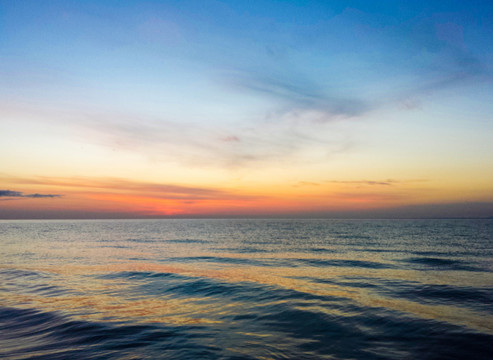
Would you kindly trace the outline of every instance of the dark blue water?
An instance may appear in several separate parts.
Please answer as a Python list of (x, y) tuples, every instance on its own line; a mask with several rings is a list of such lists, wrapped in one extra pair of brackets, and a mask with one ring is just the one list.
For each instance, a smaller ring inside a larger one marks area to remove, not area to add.
[(113, 220), (109, 221), (0, 221), (0, 358), (11, 359), (493, 359), (493, 220), (391, 220), (387, 221), (291, 220)]

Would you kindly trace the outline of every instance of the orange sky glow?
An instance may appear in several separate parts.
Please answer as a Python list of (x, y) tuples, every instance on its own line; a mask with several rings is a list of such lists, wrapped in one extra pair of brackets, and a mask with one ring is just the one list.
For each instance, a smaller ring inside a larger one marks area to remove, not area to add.
[[(472, 20), (485, 14), (470, 6), (458, 12), (424, 16), (426, 10), (380, 14), (370, 3), (357, 10), (348, 6), (324, 3), (324, 12), (312, 4), (291, 7), (286, 4), (265, 7), (252, 4), (247, 12), (241, 2), (213, 3), (195, 8), (168, 3), (143, 8), (133, 2), (124, 4), (75, 2), (57, 6), (13, 1), (0, 8), (0, 219), (44, 218), (290, 216), (313, 217), (493, 217), (493, 68), (489, 22)], [(466, 11), (479, 11), (475, 16), (462, 15)]]

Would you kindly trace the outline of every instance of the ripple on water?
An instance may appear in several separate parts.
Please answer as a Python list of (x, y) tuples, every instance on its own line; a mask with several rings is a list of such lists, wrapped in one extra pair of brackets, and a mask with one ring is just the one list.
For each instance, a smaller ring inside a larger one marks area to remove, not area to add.
[(447, 221), (207, 220), (132, 221), (2, 222), (0, 237), (0, 329), (0, 358), (13, 359), (365, 359), (493, 359), (493, 292), (491, 272), (493, 221)]
[(419, 270), (446, 270), (469, 271), (481, 272), (487, 270), (464, 261), (456, 259), (433, 257), (412, 257), (401, 260), (413, 265), (417, 265), (415, 268)]

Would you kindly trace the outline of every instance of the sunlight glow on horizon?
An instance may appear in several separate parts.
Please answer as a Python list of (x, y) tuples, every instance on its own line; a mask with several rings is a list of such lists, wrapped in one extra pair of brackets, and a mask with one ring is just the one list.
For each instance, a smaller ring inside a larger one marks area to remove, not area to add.
[[(223, 216), (323, 216), (366, 217), (493, 216), (493, 102), (491, 21), (493, 6), (483, 1), (472, 6), (461, 2), (363, 2), (359, 1), (271, 2), (197, 1), (167, 2), (119, 1), (55, 1), (45, 4), (34, 1), (5, 1), (0, 10), (0, 218)], [(55, 194), (61, 197), (10, 196), (7, 190), (24, 194)]]

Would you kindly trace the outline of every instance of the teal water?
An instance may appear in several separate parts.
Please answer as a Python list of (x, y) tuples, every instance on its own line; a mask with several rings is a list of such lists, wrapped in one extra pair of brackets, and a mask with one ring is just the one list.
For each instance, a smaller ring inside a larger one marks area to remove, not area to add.
[(90, 221), (0, 221), (0, 358), (11, 359), (423, 359), (493, 359), (493, 220), (126, 220)]

